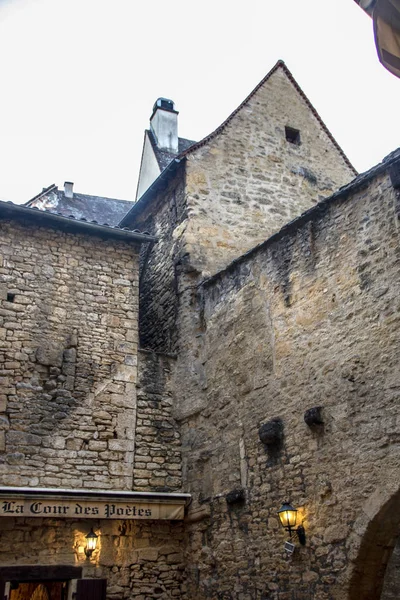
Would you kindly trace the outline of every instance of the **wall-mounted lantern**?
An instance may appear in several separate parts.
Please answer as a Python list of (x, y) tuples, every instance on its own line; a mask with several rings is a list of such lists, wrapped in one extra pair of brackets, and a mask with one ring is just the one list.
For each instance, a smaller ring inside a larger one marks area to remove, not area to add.
[(90, 532), (85, 536), (87, 541), (85, 549), (85, 553), (88, 558), (91, 557), (92, 554), (96, 548), (98, 539), (99, 536), (94, 533), (93, 528), (91, 528)]
[(279, 517), (282, 525), (289, 533), (291, 538), (293, 531), (297, 533), (298, 538), (301, 545), (306, 545), (306, 538), (305, 531), (303, 525), (299, 525), (296, 529), (297, 513), (298, 511), (289, 503), (284, 503), (278, 512)]

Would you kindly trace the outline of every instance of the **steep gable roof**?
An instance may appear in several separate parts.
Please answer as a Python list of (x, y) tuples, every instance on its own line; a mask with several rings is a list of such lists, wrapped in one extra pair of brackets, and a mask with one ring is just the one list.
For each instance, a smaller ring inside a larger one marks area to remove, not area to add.
[(318, 122), (320, 126), (332, 143), (346, 164), (356, 176), (358, 173), (334, 137), (325, 124), (317, 111), (307, 97), (295, 79), (283, 60), (278, 60), (274, 66), (245, 99), (228, 117), (218, 128), (198, 142), (193, 143), (177, 155), (172, 157), (169, 163), (165, 162), (164, 168), (158, 177), (135, 203), (129, 211), (120, 222), (120, 226), (126, 226), (130, 221), (147, 203), (151, 201), (153, 194), (163, 186), (168, 178), (173, 176), (176, 171), (178, 164), (188, 156), (211, 141), (224, 131), (234, 118), (248, 103), (258, 91), (271, 77), (275, 73), (280, 69), (284, 72), (288, 79), (292, 84)]
[(346, 163), (353, 171), (356, 176), (358, 173), (346, 155), (343, 151), (334, 137), (325, 124), (317, 111), (299, 85), (288, 68), (283, 60), (278, 60), (274, 66), (252, 91), (245, 99), (228, 117), (220, 126), (211, 133), (179, 154), (177, 158), (181, 159), (206, 144), (222, 132), (232, 120), (247, 104), (257, 92), (277, 70), (281, 68), (305, 102), (310, 110), (316, 118), (322, 128), (334, 145)]

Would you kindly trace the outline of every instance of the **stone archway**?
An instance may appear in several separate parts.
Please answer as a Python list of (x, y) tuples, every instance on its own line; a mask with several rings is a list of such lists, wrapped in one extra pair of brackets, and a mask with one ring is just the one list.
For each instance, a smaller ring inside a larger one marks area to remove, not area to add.
[(400, 526), (400, 497), (399, 478), (384, 488), (379, 488), (370, 498), (364, 506), (360, 516), (355, 523), (350, 541), (350, 549), (359, 546), (356, 553), (350, 580), (348, 600), (380, 600), (387, 566), (398, 538)]

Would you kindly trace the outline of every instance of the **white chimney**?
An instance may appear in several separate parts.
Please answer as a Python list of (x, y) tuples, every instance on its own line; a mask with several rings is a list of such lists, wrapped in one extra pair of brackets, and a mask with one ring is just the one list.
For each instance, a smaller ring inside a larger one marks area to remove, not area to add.
[(64, 193), (65, 197), (69, 198), (73, 198), (73, 182), (65, 182), (64, 185)]
[(153, 107), (153, 112), (150, 121), (151, 130), (156, 140), (158, 148), (174, 153), (178, 153), (178, 128), (177, 117), (179, 113), (175, 110), (173, 101), (165, 98), (158, 98)]

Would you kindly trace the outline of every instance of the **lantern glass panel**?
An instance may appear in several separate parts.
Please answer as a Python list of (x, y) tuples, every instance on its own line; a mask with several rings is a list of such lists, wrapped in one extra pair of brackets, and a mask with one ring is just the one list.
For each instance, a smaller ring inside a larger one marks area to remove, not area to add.
[(289, 528), (291, 529), (295, 527), (297, 518), (297, 510), (293, 508), (290, 504), (284, 504), (278, 513), (281, 523), (284, 528)]
[(91, 530), (87, 536), (86, 535), (87, 545), (87, 550), (91, 550), (92, 551), (96, 549), (97, 542), (98, 536)]

